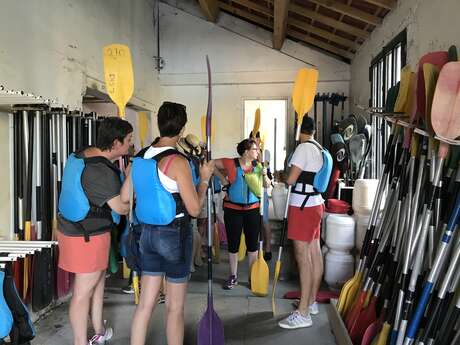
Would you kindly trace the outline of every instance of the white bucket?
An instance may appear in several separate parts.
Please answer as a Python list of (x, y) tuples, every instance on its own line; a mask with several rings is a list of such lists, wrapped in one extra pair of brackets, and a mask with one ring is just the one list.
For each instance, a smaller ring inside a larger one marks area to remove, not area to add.
[(373, 202), (376, 195), (378, 184), (379, 179), (359, 179), (355, 181), (353, 192), (353, 197), (352, 206), (355, 213), (364, 214), (369, 214), (371, 211)]
[(335, 290), (339, 290), (344, 284), (347, 281), (353, 276), (354, 272), (354, 260), (352, 254), (344, 254), (343, 252), (339, 252), (330, 249), (325, 256), (325, 268), (324, 279), (331, 289)]
[(355, 221), (353, 217), (343, 214), (329, 214), (326, 220), (326, 244), (331, 250), (347, 252), (354, 248), (355, 242)]
[(272, 196), (273, 208), (275, 216), (276, 219), (280, 219), (281, 221), (284, 217), (285, 207), (286, 206), (287, 194), (288, 192), (284, 184), (285, 183), (276, 183), (272, 191)]
[(366, 231), (367, 229), (370, 217), (370, 214), (355, 214), (356, 224), (356, 230), (355, 245), (358, 251), (360, 252), (362, 248)]

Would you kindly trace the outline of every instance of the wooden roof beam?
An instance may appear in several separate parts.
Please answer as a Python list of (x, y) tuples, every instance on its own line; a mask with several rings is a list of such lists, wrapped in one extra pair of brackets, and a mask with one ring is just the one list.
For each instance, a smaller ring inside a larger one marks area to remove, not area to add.
[(323, 15), (314, 11), (305, 8), (301, 6), (295, 4), (291, 4), (289, 10), (292, 12), (314, 20), (322, 23), (329, 26), (350, 34), (363, 39), (367, 39), (370, 35), (369, 32), (360, 29), (353, 26)]
[(292, 26), (303, 30), (307, 32), (312, 33), (316, 35), (324, 38), (339, 44), (346, 47), (356, 50), (361, 46), (355, 42), (345, 38), (336, 35), (331, 32), (327, 31), (306, 23), (302, 21), (290, 18), (288, 24)]
[(289, 36), (293, 37), (302, 41), (316, 46), (330, 52), (348, 59), (352, 59), (354, 55), (354, 54), (351, 53), (345, 50), (331, 45), (325, 42), (312, 37), (305, 34), (300, 33), (289, 28), (287, 32)]
[(219, 8), (218, 1), (216, 0), (199, 0), (199, 3), (202, 10), (208, 21), (214, 22), (215, 23), (216, 22), (219, 15)]
[[(321, 29), (305, 22), (300, 20), (297, 20), (292, 18), (288, 18), (288, 25), (291, 25), (295, 27), (322, 37), (342, 45), (345, 47), (349, 47), (356, 50), (360, 45), (353, 41), (334, 34), (326, 30)], [(261, 5), (249, 0), (232, 0), (233, 3), (237, 3), (250, 9), (272, 18), (273, 16), (271, 9)]]
[(385, 9), (392, 10), (395, 6), (396, 2), (393, 0), (364, 0), (369, 3), (380, 7)]
[(372, 25), (377, 26), (383, 22), (381, 18), (358, 9), (353, 7), (334, 0), (309, 0), (312, 2), (322, 6), (353, 18)]
[(280, 50), (282, 48), (286, 34), (287, 26), (287, 21), (289, 4), (290, 0), (274, 0), (274, 18), (273, 41), (273, 45), (274, 49)]
[[(331, 45), (324, 42), (311, 37), (305, 34), (300, 33), (295, 31), (291, 29), (287, 29), (287, 34), (308, 44), (311, 44), (342, 57), (350, 59), (353, 57), (353, 54), (349, 52)], [(244, 10), (238, 9), (222, 1), (219, 1), (219, 5), (221, 9), (229, 12), (256, 23), (262, 26), (271, 30), (274, 28), (270, 20), (261, 17), (248, 12)]]

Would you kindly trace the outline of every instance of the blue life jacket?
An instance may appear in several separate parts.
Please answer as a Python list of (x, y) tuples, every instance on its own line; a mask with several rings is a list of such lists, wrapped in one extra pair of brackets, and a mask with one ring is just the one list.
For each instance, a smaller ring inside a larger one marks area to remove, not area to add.
[(189, 157), (185, 156), (187, 159), (189, 163), (190, 169), (191, 167), (192, 177), (192, 182), (194, 186), (197, 186), (200, 182), (199, 167), (200, 169), (200, 162), (197, 156), (191, 156)]
[(188, 215), (179, 193), (171, 193), (165, 189), (160, 180), (158, 172), (158, 163), (161, 159), (170, 155), (180, 155), (188, 159), (185, 155), (174, 149), (168, 149), (160, 153), (150, 159), (138, 158), (134, 158), (132, 168), (132, 179), (134, 190), (136, 194), (136, 205), (135, 210), (137, 217), (141, 223), (153, 225), (168, 225), (175, 221), (177, 215), (183, 214), (184, 217)]
[(237, 157), (234, 160), (236, 171), (236, 176), (235, 181), (228, 186), (227, 194), (228, 198), (227, 200), (234, 204), (245, 206), (250, 205), (256, 203), (260, 201), (258, 197), (253, 193), (251, 191), (245, 180), (244, 176), (244, 172)]
[[(300, 174), (296, 182), (292, 188), (292, 193), (298, 194), (305, 195), (305, 199), (302, 204), (300, 208), (302, 211), (310, 196), (318, 195), (326, 191), (328, 186), (330, 177), (332, 172), (333, 162), (332, 157), (328, 151), (317, 143), (312, 141), (306, 141), (305, 143), (312, 144), (318, 148), (321, 152), (323, 160), (323, 164), (321, 168), (318, 172), (304, 171)], [(306, 185), (312, 185), (314, 192), (306, 192), (305, 189)], [(300, 191), (296, 190), (295, 188), (297, 184), (302, 184), (302, 190)]]
[(80, 158), (73, 152), (67, 160), (64, 170), (61, 193), (60, 193), (58, 206), (59, 214), (66, 220), (75, 224), (82, 231), (85, 241), (89, 241), (89, 237), (92, 233), (96, 233), (106, 228), (106, 225), (89, 229), (80, 223), (85, 219), (91, 218), (108, 219), (117, 225), (120, 221), (120, 216), (110, 209), (108, 205), (100, 207), (91, 203), (88, 199), (81, 183), (83, 172), (85, 168), (88, 164), (93, 164), (102, 163), (114, 171), (119, 175), (121, 181), (121, 172), (109, 161), (103, 157), (98, 157)]

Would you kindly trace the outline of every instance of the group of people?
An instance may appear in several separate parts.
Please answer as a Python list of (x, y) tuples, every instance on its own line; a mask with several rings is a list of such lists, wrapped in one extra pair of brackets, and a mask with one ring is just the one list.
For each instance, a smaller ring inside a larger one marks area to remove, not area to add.
[[(131, 329), (131, 345), (140, 345), (145, 343), (149, 321), (163, 286), (166, 290), (166, 332), (168, 344), (184, 344), (184, 310), (187, 286), (192, 264), (193, 240), (191, 218), (199, 216), (205, 204), (207, 190), (212, 176), (217, 176), (227, 192), (223, 204), (230, 269), (229, 277), (222, 288), (232, 290), (238, 283), (238, 251), (243, 230), (250, 264), (256, 261), (259, 237), (263, 235), (266, 243), (266, 259), (271, 259), (268, 216), (262, 231), (259, 220), (259, 208), (268, 206), (260, 204), (261, 192), (271, 183), (268, 170), (260, 159), (260, 139), (257, 134), (240, 142), (237, 147), (239, 157), (197, 162), (177, 148), (183, 135), (187, 119), (186, 107), (178, 103), (164, 102), (159, 109), (157, 118), (160, 137), (137, 155), (126, 169), (124, 177), (113, 162), (127, 154), (131, 144), (133, 128), (128, 122), (119, 118), (107, 118), (99, 126), (96, 145), (71, 154), (65, 167), (60, 198), (58, 219), (59, 267), (76, 275), (69, 310), (69, 315), (74, 337), (74, 345), (103, 344), (113, 336), (113, 329), (103, 320), (103, 298), (105, 282), (105, 272), (108, 266), (110, 241), (110, 232), (122, 215), (129, 214), (134, 194), (135, 203), (134, 212), (141, 228), (141, 235), (139, 243), (141, 268), (141, 289), (139, 301), (134, 313)], [(314, 122), (306, 116), (302, 124), (301, 143), (292, 156), (287, 184), (292, 187), (292, 195), (289, 202), (288, 237), (294, 241), (294, 248), (300, 274), (301, 298), (296, 310), (278, 324), (284, 328), (310, 327), (312, 323), (310, 315), (319, 312), (314, 297), (320, 285), (322, 273), (322, 259), (319, 244), (319, 229), (323, 208), (323, 200), (302, 177), (305, 172), (313, 173), (321, 168), (321, 152), (313, 138)], [(89, 314), (95, 334), (88, 342), (87, 324)]]

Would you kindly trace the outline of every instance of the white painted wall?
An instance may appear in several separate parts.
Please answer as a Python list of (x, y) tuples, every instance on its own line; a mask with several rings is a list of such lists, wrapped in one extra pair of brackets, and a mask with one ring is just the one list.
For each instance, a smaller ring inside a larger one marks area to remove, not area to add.
[(407, 27), (407, 61), (414, 70), (421, 56), (430, 51), (447, 50), (450, 45), (455, 44), (460, 48), (460, 38), (459, 34), (460, 24), (458, 17), (460, 10), (460, 1), (456, 0), (399, 0), (396, 7), (390, 14), (386, 16), (381, 26), (374, 30), (370, 37), (362, 46), (352, 61), (351, 72), (352, 77), (351, 86), (352, 104), (357, 103), (363, 105), (367, 105), (370, 97), (369, 68), (371, 61), (397, 34)]
[(153, 110), (157, 97), (157, 75), (152, 57), (156, 54), (153, 33), (153, 16), (154, 0), (45, 0), (39, 1), (17, 0), (2, 0), (0, 14), (0, 84), (9, 89), (22, 90), (51, 99), (57, 99), (59, 105), (68, 106), (72, 109), (81, 107), (81, 97), (87, 86), (95, 87), (103, 91), (104, 78), (103, 74), (102, 53), (103, 46), (113, 43), (127, 44), (131, 50), (133, 59), (135, 84), (134, 103)]
[(263, 98), (268, 99), (289, 99), (296, 73), (302, 67), (316, 66), (319, 70), (319, 79), (318, 92), (337, 92), (349, 94), (350, 66), (327, 55), (287, 39), (281, 52), (271, 49), (272, 36), (270, 32), (221, 12), (218, 23), (214, 24), (204, 20), (196, 2), (189, 0), (168, 0), (169, 4), (160, 3), (160, 35), (161, 55), (165, 61), (165, 67), (159, 74), (161, 100), (177, 101), (186, 105), (189, 118), (186, 132), (193, 132), (200, 136), (200, 117), (205, 114), (207, 102), (207, 80), (205, 54), (209, 55), (212, 70), (213, 86), (213, 119), (217, 122), (216, 131), (216, 140), (213, 149), (214, 157), (236, 154), (236, 143), (243, 138), (243, 100)]

